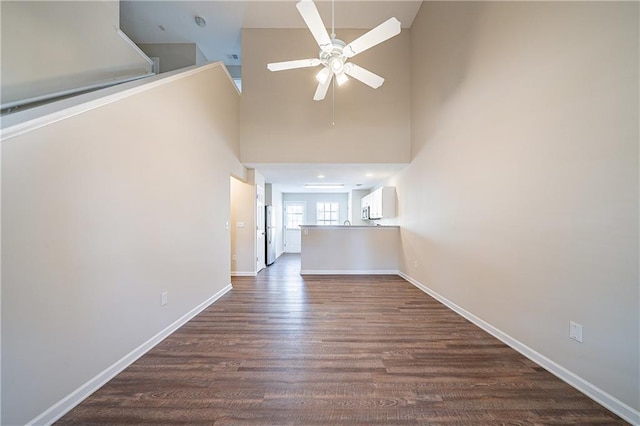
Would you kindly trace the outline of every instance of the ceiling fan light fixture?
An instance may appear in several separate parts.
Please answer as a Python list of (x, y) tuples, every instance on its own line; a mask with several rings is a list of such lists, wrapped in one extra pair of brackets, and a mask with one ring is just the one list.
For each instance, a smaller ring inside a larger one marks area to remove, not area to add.
[(334, 0), (332, 0), (332, 31), (330, 36), (313, 0), (299, 0), (295, 5), (320, 49), (319, 59), (308, 59), (271, 63), (267, 64), (267, 69), (271, 71), (279, 71), (316, 66), (322, 64), (324, 68), (315, 76), (319, 83), (313, 97), (314, 102), (324, 100), (334, 74), (338, 85), (343, 84), (349, 80), (347, 75), (374, 89), (379, 87), (385, 82), (383, 78), (365, 69), (347, 61), (359, 54), (401, 33), (401, 23), (395, 18), (391, 18), (357, 38), (348, 44), (336, 37), (334, 21)]
[(341, 73), (336, 74), (336, 80), (339, 86), (343, 85), (345, 83), (349, 80), (347, 76), (344, 72), (339, 72)]
[(336, 74), (338, 74), (342, 72), (344, 68), (344, 64), (341, 58), (336, 56), (333, 56), (329, 61), (329, 65), (332, 71)]
[(331, 71), (326, 67), (323, 68), (323, 69), (316, 74), (316, 80), (323, 85), (326, 84), (331, 76)]

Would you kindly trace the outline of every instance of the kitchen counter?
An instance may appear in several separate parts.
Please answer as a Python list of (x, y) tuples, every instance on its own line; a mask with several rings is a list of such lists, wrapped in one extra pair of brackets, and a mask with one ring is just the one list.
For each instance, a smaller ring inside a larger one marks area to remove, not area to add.
[(375, 225), (301, 225), (302, 229), (307, 228), (311, 228), (334, 229), (347, 229), (351, 228), (358, 229), (372, 229), (374, 228), (379, 229), (392, 228), (399, 229), (399, 226)]
[(344, 226), (302, 225), (301, 274), (398, 274), (399, 226)]

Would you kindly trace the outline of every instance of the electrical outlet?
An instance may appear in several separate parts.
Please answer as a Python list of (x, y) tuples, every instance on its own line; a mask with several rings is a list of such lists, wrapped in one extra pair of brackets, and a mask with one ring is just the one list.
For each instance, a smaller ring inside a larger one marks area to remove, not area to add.
[(576, 323), (572, 321), (570, 321), (570, 338), (579, 342), (582, 343), (583, 339), (582, 329), (582, 325)]
[(168, 292), (162, 292), (161, 295), (161, 306), (164, 306), (168, 304)]
[(238, 255), (234, 254), (232, 256), (232, 261), (237, 261), (237, 256)]
[(418, 261), (416, 260), (414, 260), (413, 263), (414, 268), (418, 268)]

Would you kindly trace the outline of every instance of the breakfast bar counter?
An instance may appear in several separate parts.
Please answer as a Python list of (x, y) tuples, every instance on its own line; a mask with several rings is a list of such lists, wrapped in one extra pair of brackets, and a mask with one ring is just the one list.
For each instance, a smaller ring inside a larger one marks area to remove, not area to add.
[(302, 225), (301, 274), (398, 274), (399, 226), (342, 226)]

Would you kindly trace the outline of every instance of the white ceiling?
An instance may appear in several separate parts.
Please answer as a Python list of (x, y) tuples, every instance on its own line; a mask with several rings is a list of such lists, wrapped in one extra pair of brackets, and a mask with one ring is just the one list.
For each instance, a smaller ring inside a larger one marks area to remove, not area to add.
[[(263, 0), (259, 1), (221, 1), (217, 0), (201, 1), (169, 1), (123, 0), (120, 4), (120, 27), (135, 43), (196, 43), (209, 61), (222, 61), (227, 65), (241, 65), (241, 28), (306, 28), (303, 20), (296, 9), (294, 0), (280, 1)], [(421, 0), (378, 1), (374, 0), (336, 0), (335, 5), (335, 28), (351, 28), (362, 29), (373, 28), (393, 15), (400, 20), (403, 28), (410, 28), (421, 4)], [(331, 27), (331, 1), (315, 1), (326, 27)], [(194, 19), (196, 15), (202, 16), (207, 22), (206, 28), (196, 26)], [(229, 58), (233, 54), (240, 56), (237, 60)]]
[[(265, 182), (275, 184), (282, 192), (289, 193), (314, 192), (349, 192), (355, 189), (373, 189), (405, 168), (408, 164), (362, 164), (244, 164), (248, 167), (254, 168), (265, 177)], [(345, 184), (343, 189), (306, 189), (304, 184)]]
[[(120, 27), (135, 43), (196, 43), (209, 61), (221, 61), (228, 65), (241, 65), (242, 58), (241, 45), (241, 28), (307, 28), (295, 6), (296, 0), (278, 1), (267, 0), (255, 1), (171, 1), (123, 0), (120, 4)], [(265, 177), (267, 182), (275, 184), (284, 192), (346, 192), (352, 189), (370, 189), (392, 176), (407, 165), (400, 164), (245, 164), (251, 168), (255, 168)], [(375, 0), (335, 0), (335, 28), (339, 38), (340, 28), (371, 29), (394, 15), (401, 23), (403, 28), (410, 28), (422, 2), (418, 0), (379, 1)], [(305, 190), (304, 183), (342, 183), (346, 186), (341, 190)], [(315, 2), (326, 26), (331, 27), (331, 1), (324, 0)], [(195, 24), (195, 16), (202, 16), (208, 23), (203, 29)], [(238, 59), (231, 58), (233, 54), (238, 55)]]

